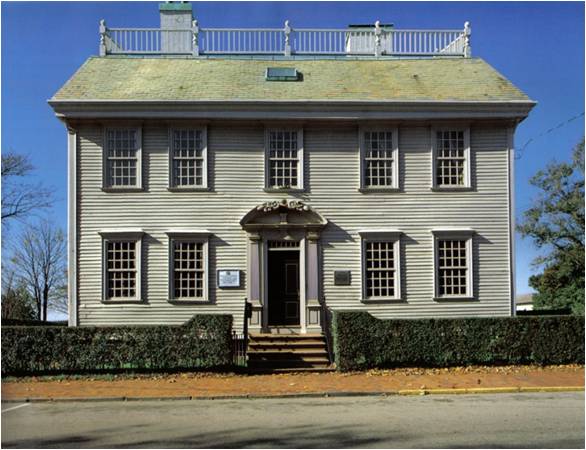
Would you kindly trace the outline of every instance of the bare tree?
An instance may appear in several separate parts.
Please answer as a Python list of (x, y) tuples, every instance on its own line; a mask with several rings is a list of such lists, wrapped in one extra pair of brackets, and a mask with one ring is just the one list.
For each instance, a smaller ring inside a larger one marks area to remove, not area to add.
[(3, 224), (9, 219), (21, 219), (29, 215), (35, 210), (49, 208), (53, 203), (53, 191), (44, 187), (41, 183), (28, 183), (24, 180), (31, 172), (34, 168), (28, 157), (29, 156), (8, 152), (2, 155), (1, 160), (2, 197), (1, 214), (1, 219)]
[(66, 294), (64, 293), (66, 284), (66, 252), (67, 248), (65, 232), (48, 220), (42, 220), (34, 225), (27, 225), (13, 248), (11, 260), (17, 278), (23, 282), (35, 300), (39, 320), (47, 321), (47, 311), (50, 304), (54, 310), (63, 311), (66, 307)]

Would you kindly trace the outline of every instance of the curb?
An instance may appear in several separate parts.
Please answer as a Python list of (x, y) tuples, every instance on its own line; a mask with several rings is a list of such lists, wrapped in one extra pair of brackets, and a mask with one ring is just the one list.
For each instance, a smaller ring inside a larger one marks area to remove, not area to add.
[(13, 399), (2, 399), (2, 403), (35, 403), (58, 402), (94, 402), (117, 401), (131, 401), (206, 400), (266, 399), (311, 398), (360, 397), (368, 396), (373, 397), (402, 396), (445, 395), (481, 394), (518, 393), (534, 393), (541, 392), (545, 393), (568, 392), (585, 392), (584, 386), (545, 386), (541, 387), (531, 386), (529, 387), (508, 387), (486, 388), (458, 388), (412, 389), (385, 391), (349, 392), (340, 391), (307, 393), (277, 394), (273, 395), (265, 394), (221, 395), (197, 396), (172, 396), (138, 397), (115, 396), (111, 397), (71, 397), (67, 398), (61, 397), (46, 397), (42, 398), (36, 397)]

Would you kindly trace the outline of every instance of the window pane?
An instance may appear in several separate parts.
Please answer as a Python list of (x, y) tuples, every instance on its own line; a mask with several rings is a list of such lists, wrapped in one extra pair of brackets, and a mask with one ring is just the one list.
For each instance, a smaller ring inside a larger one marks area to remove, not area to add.
[(137, 176), (138, 164), (138, 134), (136, 129), (109, 129), (106, 134), (106, 154), (107, 174), (109, 186), (117, 187), (120, 186), (137, 186), (138, 182)]
[(106, 250), (107, 256), (107, 272), (106, 270), (107, 299), (132, 299), (136, 297), (136, 286), (137, 270), (138, 264), (136, 260), (136, 251), (137, 241), (108, 241)]
[(364, 171), (364, 179), (365, 187), (393, 187), (393, 155), (392, 132), (366, 132), (364, 135), (365, 148), (363, 169)]
[(269, 131), (269, 187), (285, 188), (286, 187), (299, 187), (298, 170), (299, 172), (299, 161), (297, 135), (297, 131)]
[(467, 295), (467, 273), (468, 269), (467, 264), (467, 240), (438, 240), (438, 288), (440, 296), (462, 296)]
[(203, 178), (204, 168), (203, 139), (201, 130), (187, 129), (182, 130), (174, 130), (172, 138), (173, 172), (173, 185), (181, 187), (184, 186), (203, 186), (204, 182)]
[(466, 158), (464, 144), (464, 131), (438, 131), (436, 137), (436, 184), (439, 186), (465, 186), (465, 170)]
[(174, 288), (174, 298), (179, 299), (204, 299), (204, 244), (200, 242), (173, 241), (173, 248)]
[(366, 298), (389, 297), (395, 297), (395, 267), (394, 242), (365, 241), (365, 256)]

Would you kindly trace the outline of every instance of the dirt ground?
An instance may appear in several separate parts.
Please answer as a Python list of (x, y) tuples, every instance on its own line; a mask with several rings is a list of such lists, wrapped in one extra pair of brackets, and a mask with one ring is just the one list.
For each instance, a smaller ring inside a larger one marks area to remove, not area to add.
[(399, 369), (344, 373), (333, 372), (321, 373), (287, 373), (263, 375), (255, 375), (204, 373), (190, 373), (147, 375), (132, 375), (41, 377), (9, 378), (2, 381), (2, 400), (50, 398), (144, 397), (212, 397), (248, 395), (265, 396), (289, 394), (351, 392), (389, 392), (401, 390), (428, 389), (531, 387), (584, 387), (584, 365), (564, 365), (560, 366), (514, 366), (492, 367), (481, 366), (429, 369)]

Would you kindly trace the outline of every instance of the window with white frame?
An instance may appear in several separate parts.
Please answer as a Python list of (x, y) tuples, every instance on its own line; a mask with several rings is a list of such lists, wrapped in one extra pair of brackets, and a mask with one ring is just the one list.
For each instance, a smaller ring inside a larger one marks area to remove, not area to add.
[(207, 292), (208, 288), (207, 281), (207, 237), (189, 236), (178, 236), (170, 235), (170, 255), (171, 259), (170, 264), (170, 299), (177, 301), (203, 301), (207, 299)]
[(171, 134), (171, 186), (177, 188), (201, 188), (206, 187), (207, 180), (206, 157), (206, 133), (204, 129), (172, 129)]
[(362, 178), (362, 188), (367, 189), (381, 189), (398, 188), (398, 148), (397, 129), (392, 130), (367, 130), (362, 132)]
[(270, 189), (303, 189), (302, 135), (302, 131), (289, 129), (279, 130), (267, 130), (266, 176), (266, 187)]
[(396, 299), (400, 299), (400, 242), (398, 233), (380, 233), (372, 234), (365, 231), (362, 235), (363, 297), (366, 300), (375, 300)]
[(472, 235), (468, 233), (436, 233), (435, 238), (435, 289), (437, 298), (445, 298), (472, 297)]
[(140, 129), (134, 128), (111, 128), (105, 130), (105, 187), (112, 188), (139, 188), (141, 184), (141, 136)]
[(104, 278), (103, 283), (103, 297), (105, 301), (139, 301), (141, 298), (141, 252), (142, 232), (100, 232), (103, 238), (103, 274)]
[(434, 186), (438, 188), (458, 188), (469, 187), (470, 168), (469, 129), (436, 129), (432, 138), (434, 147)]

